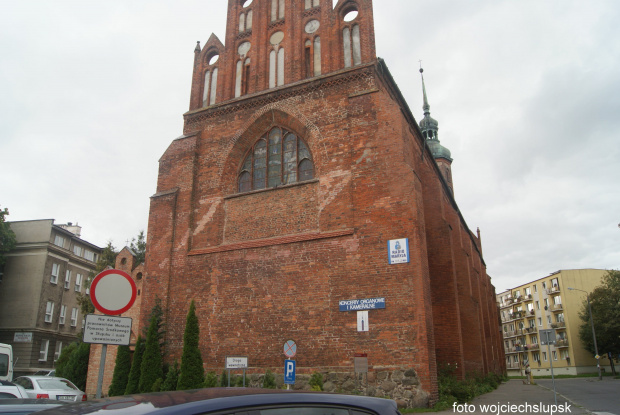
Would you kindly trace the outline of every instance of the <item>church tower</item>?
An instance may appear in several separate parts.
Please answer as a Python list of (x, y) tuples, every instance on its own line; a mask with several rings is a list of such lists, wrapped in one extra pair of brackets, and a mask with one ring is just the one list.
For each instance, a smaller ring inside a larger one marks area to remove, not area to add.
[(201, 50), (199, 43), (195, 49), (194, 69), (190, 103), (190, 111), (197, 110), (225, 101), (279, 88), (303, 80), (376, 61), (372, 4), (371, 0), (340, 0), (334, 9), (331, 0), (229, 0), (225, 46), (213, 33)]
[(438, 137), (438, 122), (430, 116), (430, 104), (429, 106), (423, 75), (423, 69), (420, 68), (423, 90), (423, 102), (424, 118), (419, 122), (420, 129), (432, 154), (440, 169), (442, 175), (453, 194), (454, 193), (451, 169), (452, 160), (450, 151), (447, 148), (440, 144)]

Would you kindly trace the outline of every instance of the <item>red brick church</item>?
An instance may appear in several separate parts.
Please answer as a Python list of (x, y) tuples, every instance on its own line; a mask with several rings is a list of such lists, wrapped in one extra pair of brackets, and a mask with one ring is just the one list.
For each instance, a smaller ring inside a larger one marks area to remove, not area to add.
[(183, 135), (173, 140), (159, 162), (157, 192), (151, 199), (141, 317), (143, 325), (157, 297), (165, 307), (167, 360), (180, 359), (185, 321), (190, 302), (194, 299), (200, 323), (200, 343), (205, 369), (222, 373), (226, 356), (247, 356), (251, 372), (284, 371), (283, 343), (295, 340), (297, 374), (324, 372), (332, 390), (344, 390), (355, 372), (355, 357), (363, 357), (368, 366), (362, 393), (393, 396), (412, 406), (423, 406), (436, 399), (438, 367), (449, 364), (457, 369), (457, 374), (503, 372), (503, 356), (494, 288), (487, 274), (479, 234), (470, 231), (455, 201), (451, 176), (451, 154), (437, 139), (437, 127), (424, 93), (424, 117), (418, 125), (383, 60), (376, 58), (372, 0), (341, 0), (334, 7), (331, 0), (229, 0), (225, 43), (212, 34), (205, 46), (196, 45), (189, 111), (185, 113)]

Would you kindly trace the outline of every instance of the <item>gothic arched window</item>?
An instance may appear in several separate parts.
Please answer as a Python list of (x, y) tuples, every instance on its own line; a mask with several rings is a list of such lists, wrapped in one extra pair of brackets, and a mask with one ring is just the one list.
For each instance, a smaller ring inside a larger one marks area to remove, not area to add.
[(243, 163), (238, 176), (238, 192), (244, 192), (274, 187), (314, 179), (314, 168), (310, 152), (305, 142), (295, 134), (279, 127), (274, 127), (257, 141), (247, 155)]

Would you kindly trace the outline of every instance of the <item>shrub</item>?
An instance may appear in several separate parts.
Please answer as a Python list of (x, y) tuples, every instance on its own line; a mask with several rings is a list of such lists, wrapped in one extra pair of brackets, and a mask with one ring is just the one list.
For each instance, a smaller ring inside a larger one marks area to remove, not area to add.
[(122, 345), (118, 347), (113, 375), (113, 378), (108, 391), (108, 396), (118, 396), (123, 395), (127, 386), (131, 364), (131, 354), (129, 346)]
[(217, 387), (218, 378), (216, 373), (212, 371), (211, 371), (206, 374), (205, 378), (204, 387), (207, 388)]
[(145, 347), (140, 369), (139, 391), (142, 393), (152, 392), (154, 383), (159, 379), (163, 378), (162, 361), (158, 331), (161, 321), (161, 315), (152, 313), (145, 343)]
[(125, 393), (126, 395), (130, 394), (134, 394), (139, 392), (139, 384), (141, 369), (142, 358), (144, 350), (144, 346), (141, 335), (139, 335), (136, 342), (133, 359)]
[(176, 390), (178, 382), (179, 371), (178, 362), (174, 361), (174, 366), (169, 368), (166, 378), (161, 387), (161, 391), (172, 391)]
[(322, 391), (323, 389), (323, 377), (321, 373), (316, 372), (311, 375), (309, 382), (309, 384), (313, 391)]
[(272, 372), (268, 370), (265, 375), (263, 380), (263, 384), (262, 387), (265, 388), (272, 389), (276, 389), (276, 385), (275, 378), (274, 374)]
[(220, 387), (228, 387), (228, 376), (226, 371), (223, 371), (221, 376), (220, 377)]
[(201, 388), (204, 383), (204, 375), (203, 362), (199, 345), (199, 330), (198, 319), (195, 313), (195, 304), (192, 299), (187, 316), (185, 330), (183, 340), (183, 348), (180, 373), (177, 388), (179, 390), (183, 390)]

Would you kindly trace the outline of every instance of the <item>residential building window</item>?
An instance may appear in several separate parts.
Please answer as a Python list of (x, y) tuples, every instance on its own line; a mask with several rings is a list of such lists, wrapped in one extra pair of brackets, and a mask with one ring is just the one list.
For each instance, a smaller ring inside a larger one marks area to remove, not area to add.
[(545, 298), (544, 301), (544, 305), (546, 310), (547, 310), (549, 305), (548, 298)]
[(569, 359), (569, 353), (567, 349), (564, 349), (560, 351), (560, 357), (562, 360), (566, 360)]
[(78, 245), (74, 245), (74, 249), (73, 250), (74, 254), (81, 257), (82, 255), (83, 257), (83, 247), (82, 247)]
[(76, 328), (78, 316), (78, 308), (74, 308), (72, 309), (71, 318), (71, 326)]
[(547, 353), (546, 352), (542, 352), (543, 361), (546, 361), (544, 362), (548, 361), (547, 357)]
[(558, 295), (558, 296), (553, 297), (554, 306), (555, 305), (561, 305), (561, 296)]
[(39, 361), (43, 361), (41, 362), (47, 361), (48, 350), (49, 346), (49, 340), (42, 340), (41, 343), (40, 353), (39, 357)]
[(48, 301), (46, 306), (45, 321), (47, 323), (51, 323), (53, 319), (54, 303), (55, 302)]
[(553, 360), (556, 361), (558, 360), (557, 351), (553, 350), (555, 351), (552, 351)]
[(552, 287), (559, 287), (558, 279), (557, 278), (553, 278), (551, 281)]
[(94, 252), (93, 252), (89, 250), (85, 250), (84, 254), (84, 258), (90, 261), (94, 261)]
[(534, 344), (538, 344), (538, 340), (537, 335), (531, 335), (530, 337), (531, 339), (531, 343)]
[(529, 321), (528, 319), (529, 327), (531, 328), (535, 328), (535, 321), (534, 319), (530, 319)]
[(525, 295), (526, 297), (531, 295), (531, 289), (528, 287), (524, 289)]
[(59, 275), (60, 265), (56, 263), (53, 263), (52, 266), (52, 270), (51, 274), (50, 283), (55, 284), (57, 284)]
[(56, 235), (54, 240), (54, 244), (60, 247), (64, 247), (64, 244), (65, 240), (62, 236), (58, 235)]
[(56, 362), (60, 356), (62, 349), (62, 343), (61, 341), (57, 341), (54, 355), (54, 362)]
[(534, 293), (537, 293), (537, 285), (535, 284), (533, 285)]
[(540, 305), (539, 301), (535, 301), (537, 311), (538, 310), (540, 310)]
[(275, 127), (257, 141), (249, 152), (245, 159), (238, 177), (238, 189), (240, 193), (249, 191), (275, 187), (288, 184), (309, 180), (314, 177), (314, 168), (310, 152), (303, 140), (287, 130)]
[(535, 352), (533, 353), (532, 354), (532, 360), (536, 362), (540, 363), (540, 354), (539, 352)]
[(539, 317), (538, 320), (539, 325), (541, 328), (543, 324), (542, 323), (542, 317)]
[(83, 275), (78, 273), (76, 276), (75, 286), (74, 288), (75, 292), (81, 292), (82, 283)]
[(66, 312), (66, 305), (61, 305), (61, 307), (59, 319), (59, 323), (60, 325), (64, 325), (65, 324)]
[(564, 314), (562, 313), (558, 313), (557, 315), (556, 313), (555, 319), (556, 317), (556, 322), (561, 323), (559, 322), (564, 322)]
[(65, 278), (64, 287), (65, 289), (69, 289), (70, 288), (71, 278), (71, 272), (70, 270), (66, 270), (66, 274)]
[(548, 315), (547, 318), (548, 324), (551, 324), (552, 320), (551, 321), (551, 316)]
[(546, 282), (543, 281), (542, 284), (542, 288), (545, 289), (546, 289)]

